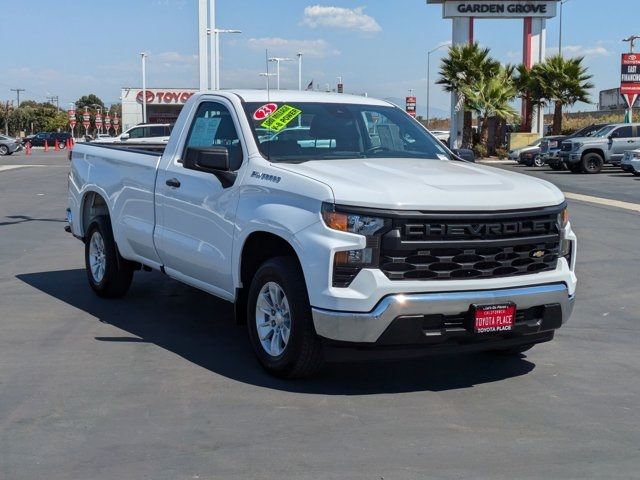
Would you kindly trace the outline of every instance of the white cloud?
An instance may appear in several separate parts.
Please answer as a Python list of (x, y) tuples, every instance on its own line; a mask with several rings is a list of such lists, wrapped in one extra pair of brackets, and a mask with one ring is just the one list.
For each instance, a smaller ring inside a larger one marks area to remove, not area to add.
[(299, 52), (303, 53), (305, 56), (316, 57), (323, 57), (335, 55), (339, 55), (340, 51), (332, 48), (329, 43), (322, 39), (310, 40), (305, 40), (285, 39), (277, 37), (266, 37), (262, 38), (250, 38), (247, 43), (249, 47), (255, 50), (261, 50), (268, 49), (270, 53), (294, 56)]
[(376, 20), (372, 17), (364, 13), (364, 7), (358, 7), (353, 9), (338, 7), (314, 5), (305, 8), (302, 24), (314, 28), (319, 26), (341, 28), (361, 31), (370, 33), (382, 31), (382, 29)]
[[(562, 47), (562, 51), (565, 56), (572, 57), (587, 57), (608, 56), (614, 54), (603, 46), (598, 44), (594, 46), (574, 45), (567, 45)], [(558, 47), (547, 47), (547, 56), (553, 55), (558, 53)]]
[(148, 61), (149, 62), (157, 61), (164, 64), (196, 64), (198, 61), (198, 56), (194, 54), (181, 54), (177, 52), (171, 51), (167, 51), (157, 54), (149, 54)]

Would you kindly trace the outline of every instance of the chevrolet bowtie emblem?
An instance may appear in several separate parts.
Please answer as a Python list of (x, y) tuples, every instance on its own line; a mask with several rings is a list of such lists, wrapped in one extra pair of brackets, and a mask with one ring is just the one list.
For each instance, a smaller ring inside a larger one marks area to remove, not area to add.
[(538, 250), (531, 253), (531, 257), (537, 258), (541, 258), (545, 255), (545, 251), (543, 250)]

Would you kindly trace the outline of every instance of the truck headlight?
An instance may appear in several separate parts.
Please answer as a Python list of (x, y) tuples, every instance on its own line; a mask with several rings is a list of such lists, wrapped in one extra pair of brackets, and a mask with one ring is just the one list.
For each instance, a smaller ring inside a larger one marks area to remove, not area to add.
[(636, 151), (632, 152), (631, 153), (631, 158), (635, 160), (636, 160), (640, 159), (640, 152), (634, 152)]
[(565, 208), (558, 215), (558, 222), (560, 229), (560, 249), (559, 256), (564, 257), (567, 261), (570, 266), (571, 263), (571, 241), (564, 237), (565, 230), (569, 222), (569, 212), (567, 208)]
[(361, 249), (336, 252), (334, 258), (334, 266), (332, 283), (334, 287), (348, 287), (359, 271), (363, 268), (377, 268), (379, 261), (381, 235), (390, 225), (390, 220), (358, 213), (338, 211), (333, 204), (324, 203), (322, 207), (322, 217), (326, 226), (331, 229), (366, 236), (366, 248)]

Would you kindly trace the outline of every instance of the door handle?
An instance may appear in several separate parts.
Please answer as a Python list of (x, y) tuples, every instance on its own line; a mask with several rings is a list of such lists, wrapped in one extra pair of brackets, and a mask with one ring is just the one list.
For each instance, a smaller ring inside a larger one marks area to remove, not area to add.
[(636, 141), (634, 140), (628, 140), (627, 143), (633, 143)]
[(165, 182), (167, 186), (175, 188), (179, 188), (181, 184), (180, 181), (175, 178), (171, 178), (173, 179), (166, 180), (166, 182)]

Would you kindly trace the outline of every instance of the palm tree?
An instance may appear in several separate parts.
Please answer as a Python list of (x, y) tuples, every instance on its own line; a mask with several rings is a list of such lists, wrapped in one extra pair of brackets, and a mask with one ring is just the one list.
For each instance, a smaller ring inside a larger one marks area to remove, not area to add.
[[(460, 96), (463, 89), (472, 86), (486, 77), (490, 77), (496, 74), (500, 68), (500, 63), (490, 57), (488, 48), (481, 48), (476, 42), (467, 44), (454, 45), (449, 48), (448, 56), (442, 59), (439, 74), (440, 78), (436, 83), (443, 86), (447, 92), (457, 92)], [(463, 146), (470, 146), (472, 142), (472, 115), (470, 106), (464, 97), (461, 99), (466, 110), (464, 119), (463, 140)]]
[(592, 77), (588, 72), (587, 67), (582, 65), (584, 57), (572, 58), (565, 58), (559, 55), (555, 55), (536, 65), (530, 71), (531, 82), (538, 90), (533, 94), (538, 96), (541, 103), (548, 104), (554, 102), (553, 135), (561, 135), (562, 127), (562, 110), (565, 105), (571, 106), (577, 102), (590, 103), (588, 90), (595, 86), (589, 81)]
[(473, 85), (462, 85), (459, 90), (465, 98), (466, 103), (470, 109), (476, 112), (481, 120), (480, 139), (480, 143), (486, 147), (488, 142), (489, 124), (489, 119), (493, 117), (501, 120), (505, 120), (518, 115), (516, 110), (509, 104), (518, 96), (518, 91), (515, 85), (512, 75), (512, 69), (508, 67), (501, 67), (496, 74), (488, 77), (483, 77)]

